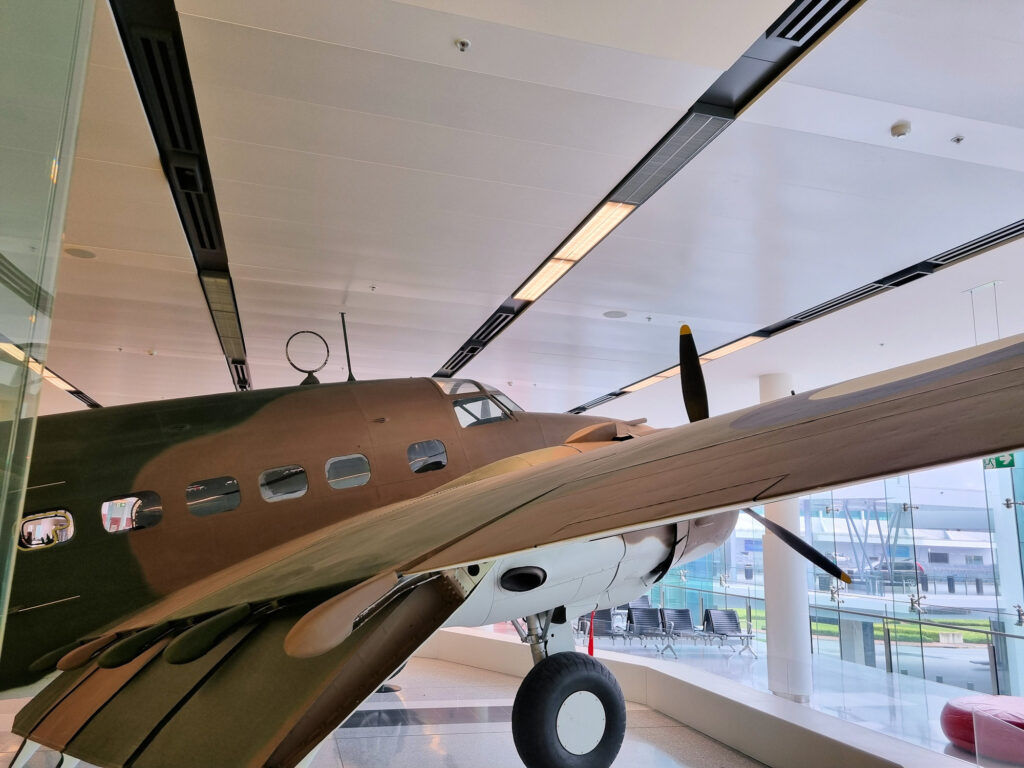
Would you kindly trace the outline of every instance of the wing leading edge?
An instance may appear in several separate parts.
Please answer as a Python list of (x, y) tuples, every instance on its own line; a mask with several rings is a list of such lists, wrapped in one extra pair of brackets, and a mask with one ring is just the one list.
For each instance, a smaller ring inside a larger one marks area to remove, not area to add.
[[(452, 574), (456, 568), (560, 542), (593, 538), (938, 464), (1024, 447), (1024, 336), (952, 356), (722, 416), (391, 505), (276, 548), (178, 592), (116, 628), (121, 634), (167, 622), (169, 634), (184, 630), (195, 618), (251, 604), (254, 616), (200, 658), (186, 665), (169, 665), (161, 655), (166, 636), (122, 667), (101, 670), (95, 663), (62, 675), (17, 717), (15, 732), (103, 765), (175, 765), (172, 736), (221, 757), (226, 754), (205, 729), (227, 722), (246, 736), (227, 764), (289, 765), (340, 721), (452, 613), (461, 601), (435, 603), (421, 614), (417, 593), (451, 581), (433, 578), (387, 602), (334, 649), (313, 658), (293, 658), (285, 652), (285, 635), (312, 607), (380, 574)], [(105, 731), (99, 727), (138, 696), (140, 713), (145, 691), (160, 691), (158, 708), (136, 727)], [(297, 697), (275, 701), (282, 680), (305, 664), (316, 671)], [(107, 740), (102, 754), (89, 745), (94, 732)], [(189, 673), (167, 682), (171, 666)], [(260, 711), (250, 719), (243, 715), (251, 706)]]

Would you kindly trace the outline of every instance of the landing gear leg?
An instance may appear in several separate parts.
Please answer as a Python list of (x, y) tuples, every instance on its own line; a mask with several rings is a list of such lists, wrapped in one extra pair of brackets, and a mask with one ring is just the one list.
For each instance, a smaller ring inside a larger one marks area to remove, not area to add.
[[(621, 689), (610, 671), (594, 658), (573, 650), (571, 627), (561, 615), (562, 624), (552, 622), (552, 611), (525, 618), (526, 630), (513, 621), (523, 641), (530, 644), (535, 666), (524, 679), (516, 695), (512, 716), (513, 738), (518, 752), (527, 768), (608, 768), (618, 754), (624, 735), (626, 723), (625, 704)], [(558, 627), (568, 640), (568, 648), (558, 635), (558, 628), (552, 635), (551, 626)]]

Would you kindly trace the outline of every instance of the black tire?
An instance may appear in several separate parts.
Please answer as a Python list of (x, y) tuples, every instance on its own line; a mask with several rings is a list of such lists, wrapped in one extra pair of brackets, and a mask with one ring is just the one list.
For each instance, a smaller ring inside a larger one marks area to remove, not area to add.
[[(527, 768), (608, 768), (617, 756), (624, 737), (626, 722), (625, 702), (619, 685), (609, 670), (590, 656), (576, 652), (563, 652), (548, 657), (536, 665), (523, 680), (515, 698), (512, 715), (512, 729), (514, 742), (520, 756)], [(581, 691), (593, 694), (603, 706), (605, 721), (604, 733), (595, 747), (584, 754), (573, 754), (561, 743), (557, 729), (558, 716), (564, 702), (573, 694)]]

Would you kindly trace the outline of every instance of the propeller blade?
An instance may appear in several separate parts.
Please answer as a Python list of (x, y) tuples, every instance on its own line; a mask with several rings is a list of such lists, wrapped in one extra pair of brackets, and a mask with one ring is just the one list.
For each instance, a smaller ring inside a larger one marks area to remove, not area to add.
[(699, 358), (691, 330), (687, 324), (680, 327), (679, 348), (680, 377), (684, 402), (690, 423), (708, 418), (709, 412), (707, 392)]
[(813, 564), (830, 575), (848, 584), (851, 583), (851, 577), (823, 554), (788, 529), (770, 520), (748, 508), (743, 508), (741, 511), (751, 516), (766, 528), (780, 538), (786, 544)]

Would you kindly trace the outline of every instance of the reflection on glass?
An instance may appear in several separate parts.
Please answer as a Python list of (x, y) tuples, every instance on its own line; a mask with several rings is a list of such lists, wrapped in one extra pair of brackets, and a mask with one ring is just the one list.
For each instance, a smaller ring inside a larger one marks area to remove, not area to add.
[(216, 514), (235, 509), (240, 504), (240, 492), (237, 480), (232, 477), (225, 476), (191, 483), (186, 490), (186, 504), (191, 514), (202, 517)]
[(300, 466), (294, 464), (282, 467), (266, 470), (260, 474), (259, 484), (261, 496), (266, 500), (273, 502), (301, 497), (306, 493), (308, 486), (305, 470)]
[(453, 407), (461, 426), (466, 427), (499, 422), (510, 418), (506, 412), (487, 396), (480, 396), (471, 398), (453, 400)]
[(326, 463), (325, 470), (328, 483), (332, 488), (341, 489), (362, 486), (369, 482), (370, 476), (370, 467), (367, 458), (361, 454), (354, 454), (329, 459)]
[(428, 440), (411, 444), (406, 452), (411, 471), (415, 473), (423, 473), (443, 469), (447, 464), (447, 456), (444, 444), (439, 440)]
[(72, 515), (67, 510), (54, 510), (49, 512), (34, 515), (24, 519), (21, 525), (18, 544), (19, 548), (24, 550), (44, 548), (69, 541), (74, 535), (74, 525)]
[(472, 393), (481, 392), (480, 387), (473, 381), (461, 379), (435, 379), (433, 380), (445, 395)]
[(103, 525), (106, 531), (113, 533), (155, 526), (162, 518), (162, 507), (160, 499), (156, 493), (148, 491), (141, 491), (125, 497), (121, 497), (104, 502), (101, 506), (101, 516)]

